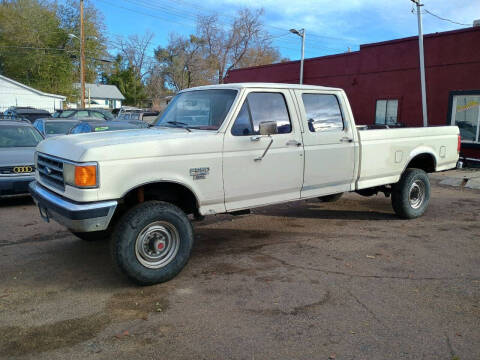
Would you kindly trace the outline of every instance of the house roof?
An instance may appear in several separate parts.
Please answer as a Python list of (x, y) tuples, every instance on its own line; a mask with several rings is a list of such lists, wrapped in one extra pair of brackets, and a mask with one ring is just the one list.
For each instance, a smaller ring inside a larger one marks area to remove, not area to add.
[[(115, 85), (95, 84), (90, 83), (85, 83), (86, 94), (87, 98), (89, 89), (90, 91), (90, 97), (93, 98), (107, 99), (124, 100), (125, 98), (119, 90)], [(75, 83), (75, 88), (80, 88), (80, 83)]]
[(21, 83), (2, 75), (0, 75), (0, 79), (2, 79), (15, 85), (21, 87), (39, 95), (43, 96), (56, 98), (65, 101), (66, 97), (62, 95), (52, 94), (43, 92), (39, 90), (33, 88)]

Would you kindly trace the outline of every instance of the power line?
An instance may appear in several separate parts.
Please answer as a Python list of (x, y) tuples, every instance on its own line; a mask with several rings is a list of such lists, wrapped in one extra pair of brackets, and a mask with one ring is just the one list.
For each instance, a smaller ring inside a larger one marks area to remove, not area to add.
[(439, 19), (445, 21), (455, 24), (463, 26), (469, 26), (472, 24), (467, 24), (458, 22), (447, 18), (442, 17), (431, 12), (426, 9), (424, 9), (425, 13), (426, 13)]
[[(156, 3), (156, 4), (147, 3), (143, 1), (123, 0), (126, 2), (131, 3), (146, 9), (159, 11), (167, 13), (183, 20), (187, 20), (187, 22), (183, 21), (175, 20), (161, 16), (158, 16), (165, 20), (183, 25), (192, 26), (199, 16), (205, 16), (208, 14), (203, 14), (173, 7), (169, 7), (168, 5)], [(308, 38), (314, 38), (341, 41), (347, 41), (347, 45), (355, 45), (350, 39), (344, 38), (325, 36), (311, 34)], [(268, 24), (264, 24), (264, 27), (275, 29), (275, 31), (283, 31), (280, 35), (274, 35), (271, 37), (282, 37), (290, 34), (287, 29)], [(152, 17), (155, 17), (155, 15), (143, 13), (136, 10), (119, 6), (124, 9), (125, 10), (135, 12)], [(235, 16), (226, 14), (217, 15), (235, 20)], [(220, 24), (225, 25), (231, 25), (231, 23), (219, 21)], [(195, 8), (202, 10), (205, 9), (195, 4)], [(118, 6), (117, 4), (108, 3), (113, 6)], [(184, 4), (188, 4), (186, 1), (180, 1)], [(315, 45), (308, 45), (311, 47), (318, 47)], [(331, 49), (329, 50), (340, 51), (337, 49)], [(108, 2), (104, 0), (99, 0), (106, 3)], [(175, 2), (178, 3), (178, 0)]]
[[(319, 38), (322, 39), (326, 39), (344, 41), (348, 41), (350, 45), (358, 45), (353, 42), (351, 38), (347, 38), (328, 36), (320, 35), (309, 33), (309, 37)], [(169, 0), (169, 1), (177, 3), (182, 3), (191, 7), (194, 7), (198, 9), (202, 9), (204, 11), (208, 13), (212, 13), (211, 12), (210, 10), (203, 7), (197, 3), (193, 4), (189, 2), (182, 0)], [(273, 25), (267, 24), (265, 24), (265, 27), (268, 27), (277, 30), (286, 31), (287, 29)], [(226, 14), (219, 14), (219, 16), (221, 16), (230, 18), (235, 19), (235, 16)]]
[[(146, 4), (142, 1), (123, 0), (129, 3), (131, 2), (142, 8), (149, 10), (154, 10), (160, 12), (166, 12), (171, 15), (175, 16), (187, 21), (187, 22), (177, 19), (173, 19), (170, 17), (165, 17), (157, 14), (147, 13), (134, 9), (129, 8), (103, 0), (99, 0), (111, 6), (115, 6), (123, 9), (123, 10), (136, 13), (154, 18), (159, 18), (166, 21), (188, 26), (192, 26), (200, 14), (190, 12), (189, 15), (179, 14), (178, 12), (167, 9), (161, 5), (156, 5)], [(295, 46), (294, 39), (285, 39), (284, 37), (291, 33), (285, 29), (277, 28), (283, 31), (281, 34), (269, 36), (269, 38), (273, 40), (285, 43), (288, 45)], [(345, 50), (330, 48), (316, 44), (308, 44), (308, 51), (316, 50), (319, 52), (327, 51), (342, 52)], [(296, 48), (280, 45), (276, 45), (277, 48), (288, 50), (298, 50)], [(225, 25), (231, 25), (231, 24), (219, 21), (220, 24)], [(276, 39), (281, 38), (283, 39), (276, 40)], [(234, 18), (236, 17), (230, 16)]]

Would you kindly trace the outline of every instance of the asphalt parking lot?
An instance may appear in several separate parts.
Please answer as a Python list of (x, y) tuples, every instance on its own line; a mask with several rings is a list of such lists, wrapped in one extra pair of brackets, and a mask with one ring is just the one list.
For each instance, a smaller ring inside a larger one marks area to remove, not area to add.
[(351, 193), (332, 205), (313, 200), (259, 209), (250, 215), (237, 217), (224, 215), (209, 218), (195, 225), (196, 242), (190, 262), (178, 277), (167, 283), (149, 287), (136, 287), (115, 273), (109, 258), (108, 242), (86, 243), (72, 235), (59, 225), (43, 223), (34, 205), (27, 199), (2, 201), (0, 209), (0, 358), (45, 359), (419, 359), (480, 359), (480, 191), (438, 185), (438, 180), (433, 180), (432, 200), (426, 214), (420, 219), (405, 221), (394, 217), (389, 200), (381, 196), (368, 198)]

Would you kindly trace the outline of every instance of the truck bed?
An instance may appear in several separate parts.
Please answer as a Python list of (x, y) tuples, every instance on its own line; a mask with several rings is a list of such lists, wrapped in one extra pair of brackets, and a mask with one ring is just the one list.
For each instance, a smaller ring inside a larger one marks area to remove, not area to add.
[(356, 184), (356, 190), (397, 182), (406, 166), (416, 155), (424, 153), (430, 154), (435, 162), (435, 171), (440, 171), (455, 167), (457, 159), (458, 128), (453, 126), (438, 126), (440, 127), (412, 128), (372, 129), (357, 129), (359, 144), (359, 161), (358, 178)]

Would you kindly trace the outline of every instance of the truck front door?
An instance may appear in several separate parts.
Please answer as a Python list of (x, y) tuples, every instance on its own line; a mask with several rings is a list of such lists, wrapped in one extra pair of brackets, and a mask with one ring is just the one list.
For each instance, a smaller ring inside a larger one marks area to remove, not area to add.
[(346, 118), (349, 114), (344, 114), (345, 104), (341, 104), (341, 93), (337, 93), (305, 90), (296, 90), (295, 92), (305, 130), (303, 134), (305, 153), (305, 166), (304, 181), (301, 193), (302, 198), (325, 195), (350, 191), (354, 180), (355, 160), (355, 148), (356, 144), (353, 137), (354, 130)]
[[(300, 198), (300, 191), (303, 180), (303, 150), (300, 126), (295, 113), (291, 94), (289, 90), (251, 89), (243, 93), (242, 105), (235, 118), (227, 129), (224, 139), (223, 160), (223, 170), (225, 201), (227, 211), (235, 210)], [(259, 123), (268, 121), (276, 121), (278, 133), (268, 136), (259, 136)], [(273, 141), (264, 156), (262, 157), (272, 139)]]

